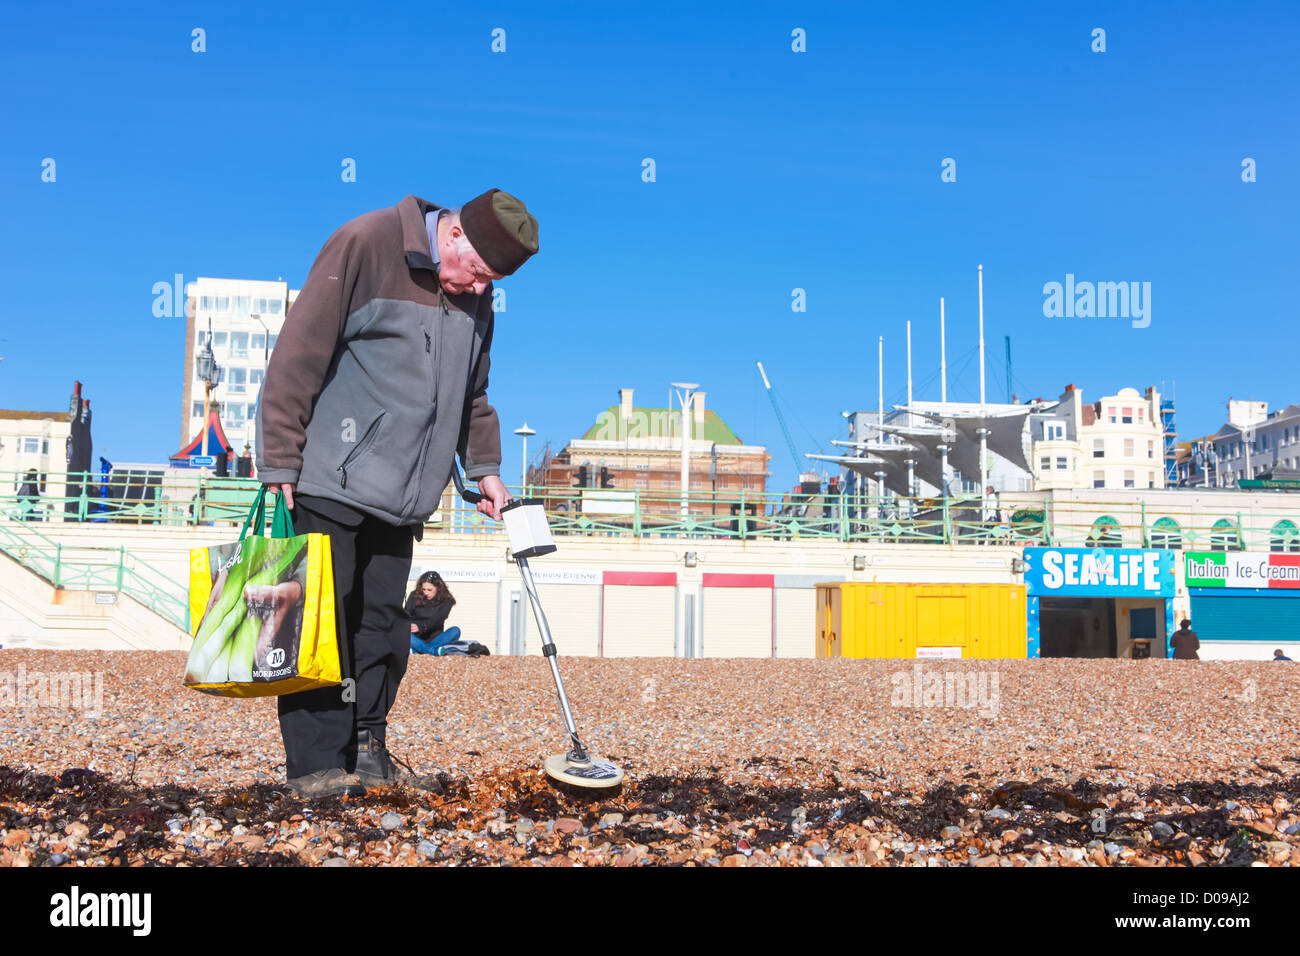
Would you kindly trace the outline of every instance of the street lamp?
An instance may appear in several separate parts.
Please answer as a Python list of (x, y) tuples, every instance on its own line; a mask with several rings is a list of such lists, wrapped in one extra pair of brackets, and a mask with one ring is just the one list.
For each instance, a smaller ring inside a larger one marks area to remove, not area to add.
[[(254, 312), (250, 312), (250, 318), (254, 319), (264, 329), (264, 361), (261, 381), (258, 388), (257, 403), (260, 407), (261, 390), (265, 387), (268, 365), (269, 367), (269, 342), (271, 335), (269, 328), (263, 320), (260, 313)], [(247, 439), (247, 423), (245, 426), (245, 436)]]
[(672, 382), (671, 386), (678, 390), (678, 397), (681, 404), (682, 414), (681, 441), (681, 502), (680, 509), (683, 519), (689, 514), (689, 461), (690, 423), (691, 391), (699, 388), (698, 383), (688, 383)]
[(521, 470), (521, 494), (527, 496), (526, 488), (527, 480), (527, 437), (537, 434), (525, 422), (523, 426), (515, 430), (514, 434), (521, 436), (523, 444)]
[(202, 456), (206, 458), (208, 454), (208, 440), (209, 430), (208, 423), (210, 415), (211, 394), (218, 381), (220, 369), (217, 365), (211, 345), (212, 339), (211, 320), (209, 320), (209, 334), (203, 350), (196, 359), (196, 369), (198, 376), (205, 384), (205, 393), (202, 440)]

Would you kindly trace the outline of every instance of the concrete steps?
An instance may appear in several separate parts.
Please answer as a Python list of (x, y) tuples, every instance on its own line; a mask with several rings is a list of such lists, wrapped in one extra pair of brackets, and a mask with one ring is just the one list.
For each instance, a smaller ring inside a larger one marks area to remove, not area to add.
[(0, 554), (0, 646), (54, 649), (136, 649), (171, 650), (188, 648), (191, 636), (124, 593), (113, 591), (88, 591), (57, 589), (46, 580), (5, 554)]

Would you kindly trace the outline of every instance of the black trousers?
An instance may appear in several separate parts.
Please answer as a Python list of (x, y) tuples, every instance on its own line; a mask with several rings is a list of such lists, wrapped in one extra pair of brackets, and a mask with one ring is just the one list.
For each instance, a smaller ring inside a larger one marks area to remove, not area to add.
[(404, 610), (405, 589), (411, 566), (415, 526), (396, 527), (335, 502), (303, 495), (296, 496), (292, 516), (295, 533), (321, 532), (330, 536), (343, 684), (278, 697), (278, 710), (286, 757), (286, 776), (292, 778), (328, 768), (355, 769), (356, 730), (365, 728), (381, 743), (386, 739), (386, 720), (407, 667), (410, 644), (410, 621)]

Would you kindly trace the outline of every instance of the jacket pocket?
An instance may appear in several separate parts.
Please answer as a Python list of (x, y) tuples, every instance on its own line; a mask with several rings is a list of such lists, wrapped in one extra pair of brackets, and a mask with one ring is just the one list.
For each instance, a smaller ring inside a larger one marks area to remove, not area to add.
[(367, 428), (361, 439), (349, 452), (337, 468), (340, 487), (346, 490), (348, 482), (348, 472), (351, 467), (354, 472), (362, 466), (364, 457), (373, 450), (375, 443), (382, 428), (387, 414), (386, 409), (381, 409), (378, 415)]

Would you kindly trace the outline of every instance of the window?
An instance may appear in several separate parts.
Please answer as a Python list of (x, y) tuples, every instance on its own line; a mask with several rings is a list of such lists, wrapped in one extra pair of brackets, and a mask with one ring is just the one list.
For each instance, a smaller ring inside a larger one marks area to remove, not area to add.
[(230, 296), (215, 296), (213, 299), (213, 311), (223, 313), (230, 312)]
[(1300, 530), (1292, 521), (1284, 519), (1276, 523), (1271, 529), (1270, 542), (1270, 550), (1274, 552), (1300, 552)]
[(249, 334), (246, 332), (230, 332), (230, 353), (232, 358), (246, 358), (248, 353), (248, 342)]
[(1148, 459), (1154, 459), (1154, 441), (1148, 441), (1147, 445)]
[(1268, 434), (1263, 434), (1260, 439), (1263, 452), (1268, 450)]
[(1135, 488), (1135, 472), (1132, 470), (1126, 470), (1124, 473), (1124, 488)]
[(232, 367), (229, 371), (230, 373), (228, 381), (228, 391), (233, 394), (241, 394), (246, 391), (247, 373), (247, 369), (240, 367)]
[(192, 407), (191, 416), (195, 418), (202, 418), (204, 403), (201, 401), (192, 401)]
[(1156, 484), (1154, 476), (1150, 476), (1149, 479), (1148, 488), (1153, 490), (1156, 486)]
[(1108, 421), (1113, 424), (1117, 422), (1116, 408), (1110, 406), (1107, 411), (1108, 413)]
[(279, 315), (282, 307), (282, 302), (277, 299), (268, 300), (267, 307), (267, 314), (274, 315)]
[(1062, 456), (1058, 456), (1056, 459), (1056, 469), (1064, 471), (1069, 469), (1068, 457)]
[(238, 314), (245, 315), (251, 311), (251, 297), (247, 296), (237, 296), (233, 298), (233, 306), (232, 311)]
[(264, 332), (255, 332), (251, 334), (250, 343), (250, 349), (256, 353), (262, 353), (266, 344), (266, 336)]
[(1212, 551), (1240, 550), (1239, 539), (1234, 527), (1230, 521), (1226, 519), (1217, 520), (1211, 529), (1210, 542)]
[(1096, 520), (1086, 541), (1086, 546), (1097, 548), (1119, 548), (1123, 546), (1121, 528), (1118, 521), (1110, 516), (1103, 515)]
[(19, 453), (26, 455), (49, 455), (49, 439), (29, 436), (21, 437)]
[(205, 295), (200, 297), (199, 306), (201, 309), (211, 311), (214, 307), (214, 297), (210, 295)]
[(1170, 549), (1176, 549), (1181, 547), (1181, 528), (1176, 520), (1163, 516), (1154, 523), (1150, 536), (1150, 544), (1151, 548)]
[(1125, 458), (1132, 458), (1134, 455), (1134, 439), (1126, 438), (1123, 445), (1123, 453)]
[(259, 368), (253, 368), (248, 370), (248, 383), (250, 387), (260, 387), (263, 379), (263, 369)]
[(1133, 421), (1133, 411), (1131, 407), (1122, 407), (1122, 423), (1127, 424), (1131, 424)]
[(1050, 456), (1045, 456), (1040, 458), (1040, 469), (1043, 471), (1050, 471), (1051, 461)]
[(269, 347), (272, 351), (276, 346), (277, 338), (277, 334), (271, 334), (269, 337)]
[(1137, 420), (1140, 424), (1144, 422), (1144, 409), (1141, 407), (1137, 407)]
[(1094, 439), (1093, 444), (1093, 459), (1104, 458), (1105, 454), (1104, 449), (1104, 439)]
[(245, 404), (241, 402), (228, 402), (223, 405), (223, 423), (228, 426), (233, 427), (243, 427), (245, 420)]
[(213, 334), (213, 348), (226, 348), (227, 344), (227, 333), (224, 331), (220, 331)]
[(208, 333), (206, 329), (196, 331), (196, 349), (201, 350), (207, 342)]
[(1045, 440), (1051, 441), (1056, 440), (1063, 440), (1065, 436), (1065, 432), (1064, 423), (1058, 422), (1045, 422), (1043, 430)]
[(1094, 471), (1093, 476), (1093, 488), (1105, 488), (1105, 476), (1104, 471)]

